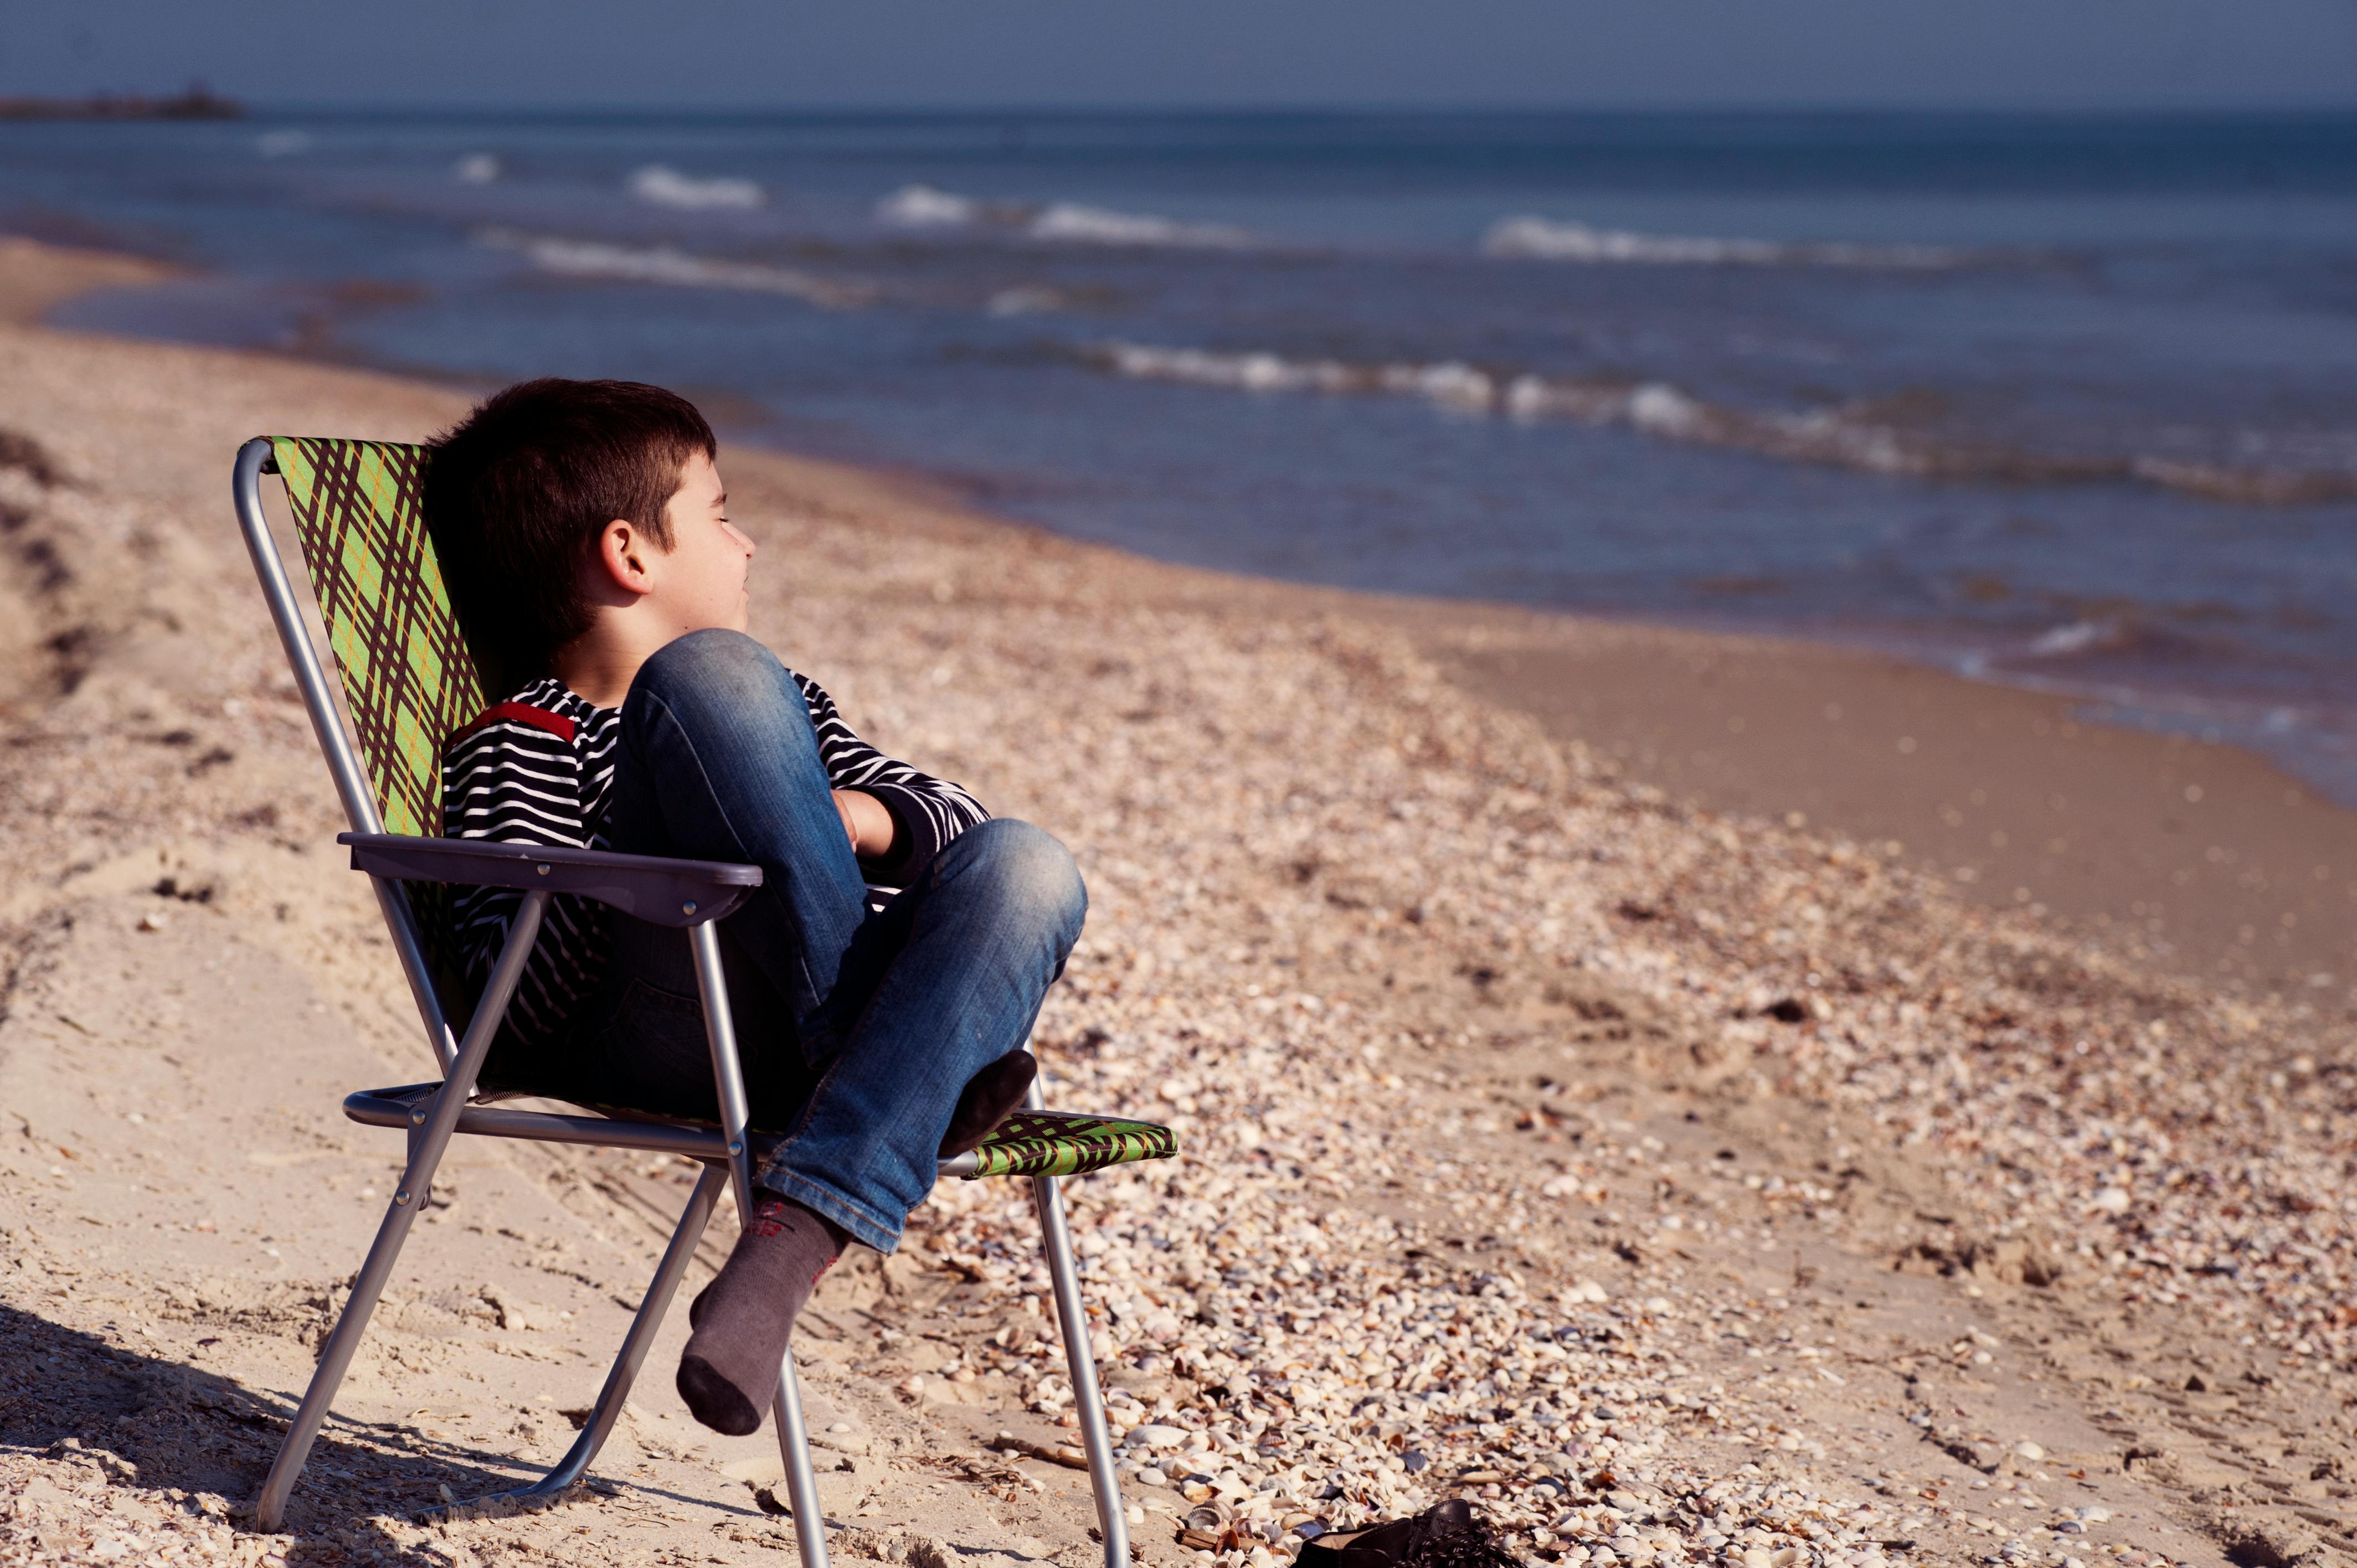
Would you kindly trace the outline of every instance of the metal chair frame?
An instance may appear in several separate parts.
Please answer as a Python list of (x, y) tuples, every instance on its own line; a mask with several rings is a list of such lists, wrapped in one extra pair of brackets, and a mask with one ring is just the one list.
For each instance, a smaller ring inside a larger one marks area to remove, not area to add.
[[(253, 1509), (256, 1526), (274, 1530), (454, 1135), (464, 1134), (676, 1154), (704, 1166), (582, 1432), (565, 1455), (537, 1482), (476, 1500), (537, 1506), (554, 1499), (582, 1477), (608, 1439), (726, 1182), (733, 1185), (740, 1219), (753, 1213), (748, 1104), (715, 925), (760, 885), (760, 868), (569, 849), (387, 835), (263, 510), (260, 477), (278, 472), (268, 439), (255, 438), (239, 450), (231, 481), (237, 518), (286, 657), (352, 831), (338, 836), (368, 875), (435, 1058), (445, 1075), (441, 1082), (354, 1093), (344, 1101), (346, 1116), (361, 1124), (401, 1129), (408, 1135), (405, 1169)], [(659, 1122), (507, 1110), (470, 1102), (479, 1072), (536, 938), (548, 902), (559, 891), (593, 897), (642, 919), (683, 929), (693, 954), (722, 1119), (718, 1130)], [(1056, 1176), (1030, 1176), (1107, 1568), (1129, 1568), (1125, 1521), (1070, 1235)], [(515, 887), (526, 895), (463, 1038), (453, 1037), (403, 883), (411, 880)], [(802, 1568), (827, 1568), (824, 1524), (791, 1348), (781, 1360), (773, 1408)], [(972, 1176), (977, 1156), (971, 1153), (940, 1162), (941, 1176)], [(1028, 1104), (1043, 1103), (1035, 1081)]]

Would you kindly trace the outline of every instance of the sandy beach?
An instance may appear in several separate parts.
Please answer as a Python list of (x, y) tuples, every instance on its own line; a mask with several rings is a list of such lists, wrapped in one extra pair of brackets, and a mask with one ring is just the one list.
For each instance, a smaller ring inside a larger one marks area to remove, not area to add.
[[(2249, 755), (2085, 724), (2053, 703), (1841, 650), (1306, 589), (1153, 564), (979, 514), (927, 485), (775, 453), (725, 449), (733, 510), (758, 537), (754, 632), (830, 687), (862, 734), (1070, 843), (1092, 889), (1090, 926), (1036, 1037), (1055, 1104), (1149, 1114), (1178, 1128), (1181, 1157), (1068, 1183), (1143, 1562), (1269, 1568), (1312, 1520), (1338, 1528), (1467, 1495), (1529, 1560), (1610, 1564), (2325, 1563), (2357, 1562), (2356, 821)], [(0, 244), (0, 1563), (788, 1563), (770, 1438), (720, 1439), (692, 1423), (670, 1387), (683, 1321), (670, 1325), (591, 1483), (531, 1517), (454, 1518), (439, 1505), (505, 1486), (570, 1443), (693, 1174), (671, 1162), (520, 1146), (456, 1148), (279, 1534), (242, 1516), (400, 1166), (400, 1140), (343, 1121), (340, 1096), (425, 1071), (418, 1032), (366, 889), (332, 846), (341, 822), (230, 518), (230, 456), (261, 432), (421, 438), (465, 408), (452, 389), (290, 360), (71, 335), (37, 324), (58, 299), (154, 275), (145, 263)], [(857, 1253), (827, 1279), (798, 1338), (836, 1552), (928, 1568), (1096, 1562), (1082, 1476), (994, 1444), (1068, 1441), (1071, 1416), (1027, 1203), (1006, 1186), (945, 1183), (892, 1259)]]

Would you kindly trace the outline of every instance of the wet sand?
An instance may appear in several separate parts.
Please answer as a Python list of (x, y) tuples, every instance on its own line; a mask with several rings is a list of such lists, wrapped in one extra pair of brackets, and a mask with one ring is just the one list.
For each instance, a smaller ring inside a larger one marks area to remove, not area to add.
[(2257, 991), (2312, 993), (2337, 1003), (2357, 993), (2357, 817), (2249, 751), (2087, 721), (2065, 700), (1969, 681), (1873, 653), (1789, 640), (1725, 636), (1456, 607), (1408, 605), (1395, 612), (1452, 677), (1474, 693), (1534, 714), (1555, 736), (1581, 741), (1616, 760), (1630, 777), (1713, 810), (1800, 822), (1857, 841), (1901, 843), (1904, 861), (1947, 880), (1962, 900), (1996, 908), (2019, 908), (2104, 942), (2135, 960)]

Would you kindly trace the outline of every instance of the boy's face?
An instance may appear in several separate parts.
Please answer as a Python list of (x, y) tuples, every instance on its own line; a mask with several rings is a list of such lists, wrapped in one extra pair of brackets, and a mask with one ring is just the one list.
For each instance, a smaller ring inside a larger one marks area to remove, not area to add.
[(707, 628), (748, 629), (748, 564), (757, 546), (726, 515), (726, 492), (712, 458), (698, 452), (684, 464), (680, 487), (666, 505), (665, 519), (672, 535), (672, 548), (654, 564), (652, 597), (658, 600), (673, 636)]

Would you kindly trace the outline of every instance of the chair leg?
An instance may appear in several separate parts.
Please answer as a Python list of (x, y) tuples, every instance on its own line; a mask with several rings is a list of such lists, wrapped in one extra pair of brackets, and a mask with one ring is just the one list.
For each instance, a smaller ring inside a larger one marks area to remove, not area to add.
[(555, 1499), (576, 1483), (592, 1463), (620, 1417), (629, 1393), (704, 1232), (729, 1174), (726, 1164), (708, 1162), (699, 1178), (587, 1421), (566, 1454), (543, 1478), (531, 1485), (476, 1500), (481, 1502), (538, 1503)]
[(800, 1401), (797, 1377), (790, 1345), (781, 1361), (777, 1391), (772, 1408), (795, 1525), (796, 1541), (802, 1568), (828, 1568), (824, 1515), (810, 1454), (806, 1419)]
[(418, 1212), (423, 1209), (434, 1177), (535, 940), (551, 894), (528, 892), (518, 910), (450, 1076), (434, 1095), (413, 1110), (408, 1157), (404, 1174), (372, 1247), (355, 1280), (351, 1297), (324, 1346), (317, 1365), (253, 1509), (256, 1528), (274, 1532), (282, 1522), (285, 1506)]
[(1057, 1179), (1050, 1176), (1029, 1178), (1042, 1230), (1045, 1251), (1094, 1497), (1106, 1568), (1129, 1568), (1130, 1555), (1125, 1514), (1077, 1272)]
[[(748, 1127), (749, 1115), (717, 937), (710, 922), (687, 928), (704, 1014), (718, 1104), (741, 1224), (749, 1224), (754, 1214), (752, 1155)], [(781, 1359), (773, 1409), (794, 1519), (796, 1541), (802, 1568), (828, 1568), (824, 1518), (810, 1458), (806, 1427), (790, 1345)]]
[[(346, 1307), (328, 1337), (314, 1373), (254, 1506), (255, 1528), (266, 1532), (278, 1530), (285, 1504), (414, 1222), (418, 1206), (400, 1201), (391, 1205), (353, 1286)], [(423, 1171), (404, 1174), (404, 1196), (430, 1183), (432, 1164)]]

